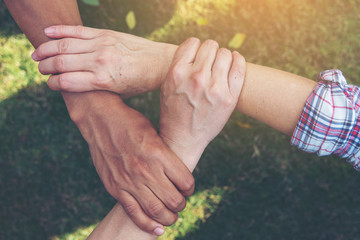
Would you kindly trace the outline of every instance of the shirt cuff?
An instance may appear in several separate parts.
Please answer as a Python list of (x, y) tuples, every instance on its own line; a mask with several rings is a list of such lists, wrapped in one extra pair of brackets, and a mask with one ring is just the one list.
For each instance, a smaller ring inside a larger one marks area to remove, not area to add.
[(318, 78), (320, 81), (308, 98), (298, 123), (295, 129), (291, 140), (291, 144), (306, 152), (312, 153), (316, 153), (320, 156), (334, 154), (345, 159), (353, 165), (355, 169), (360, 170), (360, 140), (359, 133), (360, 129), (359, 116), (359, 111), (360, 103), (359, 99), (360, 93), (359, 87), (348, 85), (345, 78), (340, 70), (335, 69), (325, 71), (320, 74)]

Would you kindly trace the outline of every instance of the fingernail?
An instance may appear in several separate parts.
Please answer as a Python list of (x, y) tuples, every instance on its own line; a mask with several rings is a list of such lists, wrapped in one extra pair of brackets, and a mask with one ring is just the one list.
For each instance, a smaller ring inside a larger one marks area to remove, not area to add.
[(51, 35), (55, 33), (55, 28), (53, 27), (48, 27), (44, 29), (45, 34), (47, 35)]
[(38, 61), (39, 59), (37, 55), (36, 50), (32, 53), (32, 55), (31, 56), (34, 61)]
[(160, 236), (164, 234), (165, 230), (162, 228), (158, 227), (153, 231), (155, 235)]

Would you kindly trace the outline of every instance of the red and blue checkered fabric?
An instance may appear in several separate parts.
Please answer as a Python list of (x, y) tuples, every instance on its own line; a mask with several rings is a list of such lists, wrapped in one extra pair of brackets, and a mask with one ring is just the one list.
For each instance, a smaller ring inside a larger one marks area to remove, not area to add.
[(360, 120), (359, 115), (360, 99), (360, 88), (352, 85), (348, 85), (345, 78), (340, 70), (335, 69), (322, 72), (319, 76), (320, 81), (315, 88), (312, 93), (308, 98), (301, 116), (291, 139), (291, 144), (306, 152), (312, 153), (316, 153), (320, 156), (334, 154), (345, 159), (353, 165), (355, 169), (360, 170)]

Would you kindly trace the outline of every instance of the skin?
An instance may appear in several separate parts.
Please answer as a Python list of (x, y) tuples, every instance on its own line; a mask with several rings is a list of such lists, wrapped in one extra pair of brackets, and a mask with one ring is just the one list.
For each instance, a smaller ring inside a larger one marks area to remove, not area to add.
[[(245, 71), (245, 62), (242, 56), (236, 52), (232, 53), (226, 49), (220, 49), (216, 42), (210, 40), (206, 41), (199, 47), (199, 40), (191, 38), (184, 43), (178, 50), (174, 57), (172, 65), (165, 81), (161, 86), (160, 109), (160, 119), (159, 130), (160, 134), (170, 147), (185, 163), (188, 168), (193, 171), (205, 148), (218, 134), (223, 128), (236, 106), (243, 83)], [(196, 57), (188, 53), (196, 52), (197, 51)]]
[[(240, 96), (236, 104), (237, 110), (262, 121), (284, 133), (290, 135), (294, 129), (302, 110), (307, 97), (314, 87), (316, 83), (308, 79), (285, 72), (249, 63), (247, 63), (246, 75)], [(161, 118), (163, 129), (170, 129), (167, 133), (163, 134), (161, 128), (160, 131), (165, 140), (184, 161), (191, 168), (196, 165), (197, 160), (188, 155), (189, 152), (195, 152), (195, 156), (201, 155), (203, 148), (193, 149), (182, 152), (180, 148), (190, 146), (195, 142), (198, 143), (192, 146), (201, 146), (201, 142), (195, 136), (194, 132), (208, 132), (206, 131), (201, 131), (204, 124), (202, 121), (194, 121), (194, 116), (203, 116), (202, 111), (207, 112), (201, 105), (195, 103), (191, 94), (197, 86), (205, 87), (205, 84), (193, 82), (190, 88), (186, 88), (177, 81), (163, 83), (162, 88)], [(140, 231), (132, 222), (127, 220), (121, 207), (117, 204), (98, 226), (88, 239), (153, 239), (156, 237), (147, 235)], [(65, 78), (57, 77), (49, 79), (49, 86), (57, 90), (65, 85), (61, 83), (66, 82), (66, 90), (85, 91), (96, 89), (100, 86), (96, 85), (97, 80), (95, 77), (92, 81), (79, 84), (73, 90), (71, 80), (66, 76)], [(170, 68), (169, 76), (177, 76), (183, 74), (189, 79), (195, 72), (195, 77), (202, 71), (195, 71), (190, 74), (188, 69), (184, 68), (171, 67), (163, 70), (167, 72)], [(187, 118), (181, 115), (182, 112), (174, 112), (166, 116), (162, 112), (168, 109), (177, 109), (179, 104), (186, 102), (189, 107), (184, 113), (193, 109), (191, 117)], [(40, 54), (37, 57), (39, 61), (48, 57), (53, 58), (59, 55), (56, 49), (49, 46), (50, 52), (44, 51), (45, 57)], [(118, 66), (114, 65), (110, 64), (99, 68), (98, 71), (116, 71)], [(179, 130), (178, 124), (193, 123), (193, 121), (198, 124), (190, 125), (185, 134)], [(171, 134), (180, 134), (181, 138), (192, 137), (188, 140), (191, 144), (183, 144), (185, 141), (178, 141)], [(82, 44), (89, 43), (101, 35), (88, 37)], [(166, 93), (169, 89), (168, 85), (178, 87), (169, 95)], [(178, 46), (171, 45), (167, 46), (168, 52), (172, 52)], [(114, 55), (118, 55), (116, 45), (110, 47)], [(104, 85), (100, 87), (108, 90), (112, 90), (112, 85)], [(179, 102), (171, 102), (172, 97), (178, 96)], [(95, 48), (91, 51), (97, 51), (103, 47), (95, 45)], [(51, 64), (48, 64), (49, 71), (54, 71)], [(62, 32), (62, 36), (70, 37), (72, 36)], [(161, 84), (160, 80), (152, 86), (157, 86)], [(207, 100), (207, 93), (201, 96)], [(71, 55), (77, 51), (65, 53)], [(45, 44), (43, 50), (49, 48)], [(71, 39), (68, 39), (70, 45), (72, 45)], [(116, 85), (116, 79), (111, 83)], [(163, 61), (170, 61), (164, 57)], [(166, 126), (170, 122), (175, 124)], [(213, 120), (208, 124), (210, 125), (215, 121)], [(114, 36), (118, 33), (110, 33)], [(90, 57), (87, 61), (93, 61)], [(77, 64), (75, 58), (73, 64)], [(75, 49), (76, 45), (71, 47)], [(206, 145), (206, 139), (203, 144)], [(56, 37), (56, 33), (52, 36)]]
[[(237, 52), (232, 53), (225, 49), (219, 49), (216, 42), (209, 40), (200, 45), (199, 39), (191, 38), (184, 42), (177, 51), (172, 62), (171, 69), (162, 86), (160, 128), (161, 135), (166, 136), (165, 141), (170, 147), (184, 162), (189, 169), (193, 171), (198, 162), (201, 154), (189, 155), (189, 151), (202, 153), (207, 145), (222, 129), (236, 106), (242, 88), (246, 65), (244, 58)], [(118, 203), (91, 234), (88, 239), (118, 239), (127, 240), (131, 239), (142, 240), (154, 239), (157, 237), (141, 231), (127, 217)], [(208, 126), (207, 132), (203, 130), (202, 125)], [(193, 143), (197, 143), (195, 149)], [(177, 130), (180, 126), (182, 131)]]
[[(120, 97), (114, 93), (94, 91), (87, 93), (74, 93), (62, 92), (70, 117), (75, 123), (88, 144), (95, 167), (108, 192), (124, 206), (125, 211), (130, 217), (141, 229), (150, 233), (162, 233), (163, 225), (169, 225), (175, 222), (177, 218), (177, 212), (182, 210), (186, 203), (184, 196), (190, 196), (194, 190), (194, 180), (191, 173), (177, 156), (168, 147), (148, 120), (141, 114), (125, 105)], [(76, 1), (72, 0), (4, 0), (6, 5), (17, 23), (35, 47), (49, 40), (49, 36), (44, 35), (44, 29), (50, 25), (59, 24), (70, 24), (79, 26), (73, 29), (72, 34), (81, 34), (83, 31)], [(115, 79), (131, 80), (135, 83), (143, 81), (149, 83), (164, 79), (165, 75), (160, 69), (169, 68), (170, 62), (157, 62), (158, 69), (153, 67), (150, 73), (148, 68), (160, 55), (165, 57), (168, 53), (166, 44), (156, 43), (151, 42), (151, 47), (162, 51), (149, 51), (149, 41), (139, 38), (128, 37), (123, 39), (126, 46), (131, 46), (132, 50), (127, 52), (126, 58), (120, 63), (124, 64), (120, 75)], [(137, 87), (128, 87), (129, 95), (139, 92)], [(67, 66), (61, 61), (56, 61), (56, 67)], [(105, 57), (98, 58), (99, 63), (106, 63)], [(81, 76), (81, 81), (86, 81), (89, 76)], [(61, 49), (66, 50), (66, 45), (59, 45)], [(80, 80), (75, 75), (74, 80)], [(131, 67), (137, 66), (136, 71)], [(143, 76), (148, 76), (145, 80)]]
[[(77, 92), (82, 91), (103, 90), (114, 91), (127, 96), (149, 91), (160, 87), (163, 79), (157, 78), (152, 82), (141, 85), (137, 82), (128, 82), (124, 88), (122, 79), (97, 78), (97, 75), (108, 76), (112, 73), (119, 73), (123, 67), (116, 64), (121, 61), (125, 39), (127, 35), (113, 31), (88, 28), (84, 28), (82, 34), (73, 34), (70, 26), (53, 26), (51, 38), (64, 38), (40, 46), (35, 53), (36, 58), (39, 62), (39, 68), (47, 73), (61, 73), (48, 79), (48, 84), (51, 89)], [(241, 112), (263, 122), (287, 135), (291, 135), (296, 125), (306, 100), (316, 83), (306, 78), (282, 71), (254, 64), (247, 63), (247, 70), (242, 94), (240, 96), (236, 109)], [(177, 48), (177, 45), (158, 45), (157, 52), (168, 52), (159, 59), (164, 63), (159, 66), (163, 66), (171, 61)], [(96, 57), (105, 50), (111, 52), (111, 60), (106, 64), (99, 65)], [(61, 72), (55, 67), (57, 59), (67, 56), (64, 60), (64, 66), (72, 64), (78, 70), (63, 68)], [(98, 67), (87, 68), (82, 65), (78, 55), (80, 53), (93, 66)], [(93, 76), (89, 81), (79, 81), (71, 76), (79, 77), (88, 73)], [(61, 41), (67, 41), (67, 48), (60, 53), (57, 47)], [(161, 68), (162, 76), (166, 75), (171, 67)], [(139, 48), (145, 48), (153, 44), (149, 41)], [(131, 88), (136, 90), (128, 93), (125, 89)], [(126, 51), (130, 51), (134, 47), (130, 46)], [(104, 45), (105, 39), (110, 40)], [(81, 45), (81, 50), (76, 49)], [(157, 70), (157, 66), (152, 65)]]

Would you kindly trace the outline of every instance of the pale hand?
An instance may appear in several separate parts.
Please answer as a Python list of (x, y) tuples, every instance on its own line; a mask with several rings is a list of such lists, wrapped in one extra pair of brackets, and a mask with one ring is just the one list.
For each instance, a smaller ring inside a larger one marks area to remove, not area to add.
[(164, 140), (169, 146), (184, 162), (191, 171), (194, 169), (203, 151), (210, 141), (221, 131), (237, 104), (242, 87), (246, 70), (246, 64), (244, 58), (237, 52), (232, 53), (226, 49), (218, 49), (218, 44), (214, 41), (208, 40), (201, 45), (198, 39), (191, 38), (184, 42), (178, 49), (173, 60), (170, 70), (161, 88), (160, 134)]
[(49, 87), (54, 90), (59, 90), (73, 92), (80, 92), (96, 90), (106, 90), (119, 93), (124, 97), (127, 97), (150, 91), (158, 88), (163, 80), (168, 70), (176, 47), (169, 44), (155, 42), (142, 38), (128, 34), (109, 30), (105, 30), (79, 26), (68, 26), (61, 25), (49, 27), (45, 30), (45, 34), (49, 37), (57, 40), (46, 42), (39, 46), (32, 56), (34, 60), (39, 61), (39, 69), (42, 74), (57, 74), (50, 76), (48, 83)]

